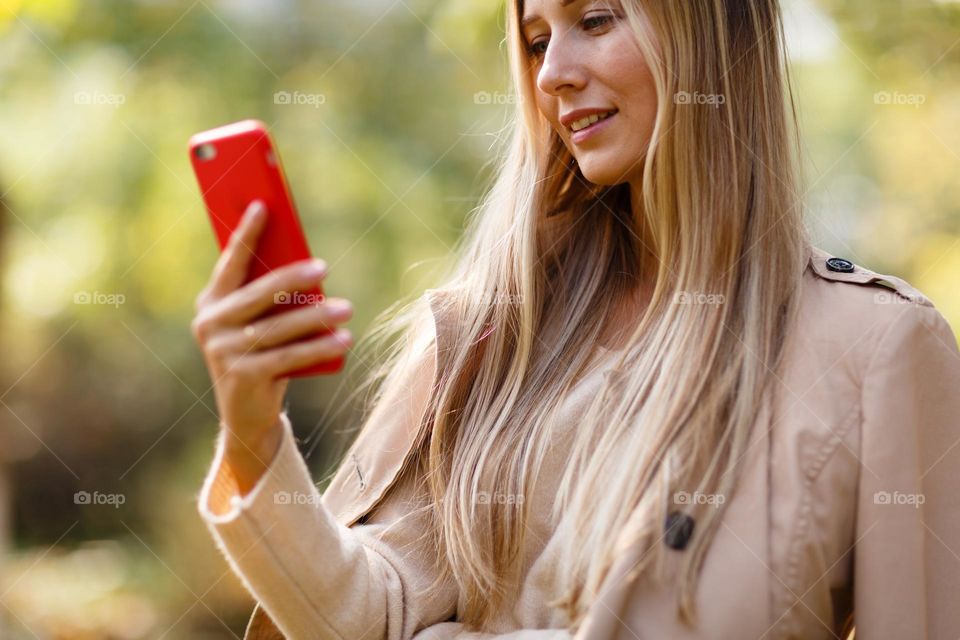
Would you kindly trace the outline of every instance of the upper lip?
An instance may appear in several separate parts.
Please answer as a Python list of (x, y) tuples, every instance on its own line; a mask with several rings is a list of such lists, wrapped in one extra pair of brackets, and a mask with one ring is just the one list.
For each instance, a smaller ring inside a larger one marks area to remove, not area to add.
[(560, 117), (560, 121), (565, 127), (569, 128), (573, 122), (592, 115), (604, 113), (617, 110), (613, 108), (586, 108), (568, 112)]

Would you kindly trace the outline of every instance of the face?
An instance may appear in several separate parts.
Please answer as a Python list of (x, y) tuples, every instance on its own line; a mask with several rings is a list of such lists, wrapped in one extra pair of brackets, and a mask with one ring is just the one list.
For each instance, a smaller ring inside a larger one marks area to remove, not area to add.
[[(525, 0), (522, 32), (532, 75), (535, 79), (534, 90), (537, 108), (561, 137), (587, 179), (599, 185), (615, 185), (638, 177), (654, 125), (657, 103), (654, 80), (625, 17), (619, 0)], [(582, 129), (586, 122), (581, 118), (592, 115), (602, 119)]]

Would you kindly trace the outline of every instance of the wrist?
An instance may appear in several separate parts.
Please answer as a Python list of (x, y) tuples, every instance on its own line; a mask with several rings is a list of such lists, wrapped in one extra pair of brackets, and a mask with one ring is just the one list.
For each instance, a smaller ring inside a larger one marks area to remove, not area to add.
[(279, 418), (272, 426), (263, 432), (255, 439), (242, 439), (228, 431), (224, 433), (224, 462), (231, 468), (241, 494), (244, 495), (249, 492), (269, 467), (281, 443), (283, 432), (283, 425)]

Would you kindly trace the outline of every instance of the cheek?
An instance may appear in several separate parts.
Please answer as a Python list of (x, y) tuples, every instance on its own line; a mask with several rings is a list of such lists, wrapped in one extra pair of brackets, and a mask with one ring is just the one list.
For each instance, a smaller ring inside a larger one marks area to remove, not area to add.
[(646, 134), (652, 131), (657, 109), (656, 86), (653, 77), (644, 57), (634, 43), (628, 38), (611, 38), (605, 52), (604, 64), (601, 68), (603, 83), (611, 92), (611, 98), (625, 117)]
[(539, 91), (535, 91), (536, 107), (539, 114), (547, 124), (545, 125), (555, 133), (569, 146), (567, 142), (568, 135), (564, 127), (559, 121), (559, 108), (556, 98)]
[(536, 88), (535, 87), (534, 93), (537, 111), (548, 121), (555, 126), (559, 126), (557, 108), (555, 99)]

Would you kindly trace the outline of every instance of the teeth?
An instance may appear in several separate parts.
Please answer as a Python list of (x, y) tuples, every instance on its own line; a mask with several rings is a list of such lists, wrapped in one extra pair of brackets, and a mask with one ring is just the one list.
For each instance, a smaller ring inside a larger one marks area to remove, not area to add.
[(570, 127), (573, 132), (576, 132), (612, 115), (615, 111), (610, 111), (592, 115), (573, 122)]

